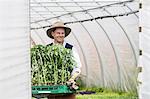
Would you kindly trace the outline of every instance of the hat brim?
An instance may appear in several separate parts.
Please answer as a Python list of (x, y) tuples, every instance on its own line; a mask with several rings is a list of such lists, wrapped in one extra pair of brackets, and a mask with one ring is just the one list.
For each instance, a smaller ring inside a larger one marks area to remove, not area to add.
[(51, 33), (55, 30), (53, 29), (60, 28), (64, 28), (65, 30), (65, 37), (66, 37), (70, 34), (71, 30), (69, 27), (55, 27), (48, 29), (46, 32), (48, 36), (49, 37), (53, 39), (54, 39)]

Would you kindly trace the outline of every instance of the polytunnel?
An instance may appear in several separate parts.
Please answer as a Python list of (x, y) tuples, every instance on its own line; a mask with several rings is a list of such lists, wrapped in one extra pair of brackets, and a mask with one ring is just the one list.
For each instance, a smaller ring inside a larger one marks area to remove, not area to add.
[[(149, 11), (150, 9), (148, 0), (102, 0), (42, 0), (10, 0), (1, 0), (0, 3), (0, 60), (0, 99), (31, 99), (32, 95), (31, 88), (31, 73), (30, 52), (30, 48), (34, 46), (40, 44), (45, 45), (50, 43), (53, 41), (46, 36), (46, 31), (55, 21), (60, 20), (64, 21), (65, 25), (71, 27), (72, 31), (70, 35), (66, 39), (67, 42), (74, 44), (78, 51), (81, 59), (82, 65), (81, 79), (87, 87), (92, 87), (92, 86), (108, 88), (114, 89), (120, 91), (138, 91), (139, 95), (139, 99), (149, 99), (150, 95), (150, 89), (149, 82), (150, 84), (149, 67), (149, 56), (150, 52), (149, 50), (150, 46), (148, 42), (150, 41), (149, 28), (150, 24), (148, 20), (150, 16)], [(140, 67), (142, 72), (137, 75), (138, 69)]]
[(69, 42), (74, 45), (77, 49), (81, 58), (82, 66), (81, 78), (83, 82), (88, 88), (93, 86), (109, 88), (117, 90), (130, 91), (136, 91), (137, 81), (136, 83), (137, 75), (136, 69), (138, 62), (139, 47), (138, 45), (139, 41), (138, 34), (139, 16), (138, 14), (139, 4), (138, 0), (115, 0), (111, 1), (93, 0), (60, 0), (30, 0), (30, 23), (31, 31), (30, 35), (31, 43), (31, 47), (39, 44), (46, 45), (51, 43), (53, 41), (46, 35), (46, 31), (55, 21), (59, 20), (63, 21), (66, 25), (72, 29), (71, 34), (65, 38), (67, 42)]

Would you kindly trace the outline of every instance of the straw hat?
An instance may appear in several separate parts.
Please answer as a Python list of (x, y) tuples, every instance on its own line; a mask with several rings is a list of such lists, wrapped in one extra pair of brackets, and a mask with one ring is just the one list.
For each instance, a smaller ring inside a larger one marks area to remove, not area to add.
[(52, 25), (47, 31), (46, 34), (47, 32), (48, 37), (49, 37), (53, 39), (54, 39), (51, 33), (53, 32), (55, 28), (64, 28), (65, 30), (65, 37), (69, 35), (71, 31), (71, 29), (70, 28), (65, 26), (63, 22), (59, 21), (57, 22), (56, 22), (53, 24)]

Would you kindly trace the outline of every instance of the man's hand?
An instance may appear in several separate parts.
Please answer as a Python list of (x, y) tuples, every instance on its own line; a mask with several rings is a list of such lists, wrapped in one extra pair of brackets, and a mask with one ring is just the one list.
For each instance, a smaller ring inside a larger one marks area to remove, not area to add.
[(78, 76), (80, 73), (81, 72), (77, 71), (76, 72), (75, 71), (69, 80), (68, 82), (67, 80), (67, 85), (70, 86), (70, 89), (74, 89), (77, 90), (79, 88), (76, 84), (75, 80)]
[(68, 86), (70, 86), (70, 89), (75, 89), (76, 90), (80, 87), (77, 86), (75, 81), (73, 80), (75, 79), (69, 79), (69, 81), (67, 83)]
[(67, 80), (67, 85), (71, 87), (73, 85), (77, 82), (74, 81), (74, 79), (70, 78), (68, 82)]
[(75, 83), (74, 79), (70, 78), (68, 82), (67, 80), (67, 85), (71, 85), (71, 84)]

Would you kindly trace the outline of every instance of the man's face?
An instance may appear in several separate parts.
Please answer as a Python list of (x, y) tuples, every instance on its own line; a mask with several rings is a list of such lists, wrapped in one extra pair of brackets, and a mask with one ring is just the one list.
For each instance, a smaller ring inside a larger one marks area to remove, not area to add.
[(54, 42), (57, 43), (62, 43), (63, 44), (65, 36), (65, 32), (64, 28), (56, 28), (56, 29), (53, 33), (52, 31), (52, 35), (54, 38)]

